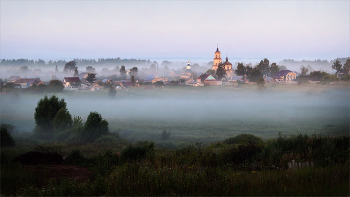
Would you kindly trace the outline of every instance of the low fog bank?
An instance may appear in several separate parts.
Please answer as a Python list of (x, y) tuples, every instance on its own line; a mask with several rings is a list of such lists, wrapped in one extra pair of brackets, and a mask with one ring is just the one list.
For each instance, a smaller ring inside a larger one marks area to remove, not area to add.
[[(84, 122), (91, 111), (96, 111), (109, 121), (111, 130), (131, 130), (139, 132), (159, 132), (164, 129), (170, 130), (175, 136), (177, 132), (185, 133), (192, 129), (195, 135), (201, 135), (201, 131), (205, 129), (206, 135), (211, 134), (216, 135), (219, 130), (223, 132), (260, 132), (262, 136), (266, 132), (271, 132), (275, 135), (282, 131), (294, 134), (299, 131), (310, 133), (327, 131), (333, 127), (349, 127), (349, 89), (324, 89), (320, 91), (297, 91), (291, 90), (282, 92), (278, 91), (268, 90), (263, 93), (251, 90), (217, 89), (211, 89), (207, 91), (198, 91), (194, 88), (182, 92), (180, 87), (177, 92), (169, 94), (160, 89), (145, 94), (136, 88), (129, 93), (138, 93), (139, 97), (121, 96), (114, 99), (98, 96), (98, 94), (87, 96), (80, 96), (68, 94), (56, 94), (60, 98), (64, 98), (67, 103), (67, 107), (71, 115), (81, 116)], [(34, 95), (21, 95), (16, 98), (10, 95), (1, 95), (1, 123), (13, 124), (20, 131), (32, 131), (35, 125), (34, 112), (38, 101), (44, 95)]]

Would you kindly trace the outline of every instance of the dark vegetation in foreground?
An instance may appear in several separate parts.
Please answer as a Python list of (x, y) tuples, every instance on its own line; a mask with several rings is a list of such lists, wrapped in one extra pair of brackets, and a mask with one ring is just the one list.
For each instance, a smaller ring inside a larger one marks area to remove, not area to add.
[[(114, 142), (79, 142), (42, 144), (30, 147), (26, 147), (16, 144), (16, 147), (1, 148), (1, 195), (52, 196), (68, 196), (76, 195), (80, 196), (111, 195), (183, 195), (258, 195), (262, 196), (273, 195), (349, 195), (349, 137), (327, 137), (314, 135), (310, 136), (299, 134), (288, 137), (280, 136), (275, 139), (264, 141), (254, 136), (243, 134), (230, 139), (208, 145), (197, 143), (181, 148), (173, 150), (159, 148), (149, 141), (141, 141), (131, 144), (125, 140)], [(299, 162), (314, 162), (314, 166), (295, 170), (288, 169), (288, 163), (292, 160)], [(40, 162), (28, 164), (28, 156), (35, 155)]]

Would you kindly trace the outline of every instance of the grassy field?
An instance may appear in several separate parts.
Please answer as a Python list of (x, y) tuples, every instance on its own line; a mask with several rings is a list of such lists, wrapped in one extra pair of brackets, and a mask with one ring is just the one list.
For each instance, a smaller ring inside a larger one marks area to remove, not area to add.
[[(295, 84), (268, 85), (264, 92), (257, 91), (256, 85), (244, 85), (240, 87), (223, 86), (219, 87), (212, 86), (200, 87), (170, 87), (148, 89), (140, 88), (130, 88), (126, 90), (118, 90), (116, 98), (112, 99), (108, 97), (108, 91), (104, 90), (93, 92), (65, 92), (56, 94), (60, 98), (65, 98), (70, 114), (80, 116), (85, 120), (90, 111), (96, 111), (109, 121), (111, 131), (117, 131), (124, 137), (131, 141), (148, 140), (159, 141), (161, 132), (165, 130), (171, 133), (171, 141), (175, 144), (183, 142), (201, 142), (210, 143), (243, 133), (250, 133), (266, 139), (277, 137), (279, 132), (283, 135), (291, 135), (297, 132), (311, 134), (315, 133), (323, 135), (338, 136), (349, 134), (349, 84), (327, 85), (310, 84), (306, 86), (299, 86)], [(20, 94), (16, 96), (10, 95), (1, 95), (1, 123), (13, 124), (20, 131), (32, 131), (35, 125), (34, 118), (34, 110), (39, 99), (43, 97), (43, 94)]]

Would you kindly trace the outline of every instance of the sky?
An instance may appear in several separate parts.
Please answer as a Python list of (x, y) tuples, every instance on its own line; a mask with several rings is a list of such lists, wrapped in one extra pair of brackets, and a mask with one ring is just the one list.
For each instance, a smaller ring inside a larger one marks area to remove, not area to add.
[(112, 1), (42, 1), (16, 1), (0, 0), (0, 59), (38, 59), (51, 60), (79, 58), (93, 59), (102, 58), (122, 58), (175, 60), (184, 61), (191, 59), (211, 61), (218, 45), (223, 58), (227, 56), (231, 59), (240, 59), (244, 60), (254, 58), (287, 59), (304, 60), (325, 59), (332, 60), (339, 57), (350, 57), (350, 1)]

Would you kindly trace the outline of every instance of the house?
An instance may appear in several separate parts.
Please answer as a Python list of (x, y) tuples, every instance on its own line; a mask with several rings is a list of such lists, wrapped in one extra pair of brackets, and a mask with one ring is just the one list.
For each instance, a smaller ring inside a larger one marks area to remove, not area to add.
[(63, 85), (64, 85), (66, 89), (70, 89), (77, 88), (79, 87), (81, 82), (79, 78), (80, 77), (65, 77), (63, 81)]
[(112, 82), (112, 80), (108, 79), (104, 79), (100, 81), (104, 84), (111, 84)]
[(18, 76), (11, 76), (11, 77), (7, 79), (7, 82), (13, 83), (21, 78)]
[(28, 78), (24, 77), (26, 78), (21, 78), (17, 80), (14, 82), (16, 87), (21, 88), (26, 88), (30, 87), (34, 85), (36, 86), (40, 84), (45, 84), (39, 79), (41, 78)]
[(214, 86), (222, 85), (222, 80), (210, 79), (208, 80), (204, 80), (204, 83), (205, 85)]
[(276, 82), (282, 82), (280, 81), (286, 82), (290, 82), (296, 79), (296, 74), (293, 72), (289, 70), (282, 70), (278, 72), (273, 78), (274, 78)]
[(275, 79), (272, 77), (263, 77), (263, 78), (266, 84), (267, 83), (276, 83)]
[[(206, 85), (222, 85), (222, 80), (217, 80), (211, 75), (207, 74), (203, 74), (198, 77), (197, 78), (197, 83), (203, 84)], [(202, 80), (203, 78), (203, 82)]]

